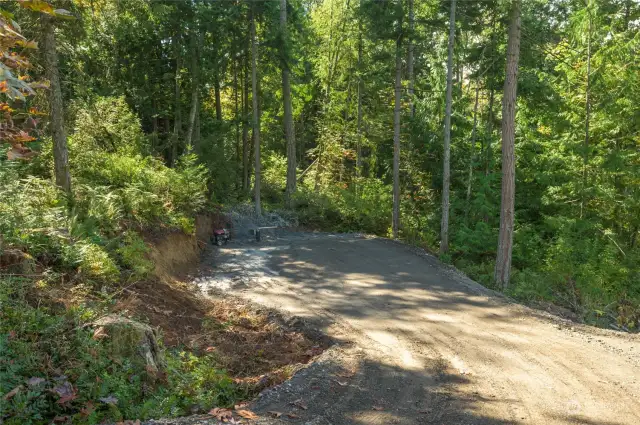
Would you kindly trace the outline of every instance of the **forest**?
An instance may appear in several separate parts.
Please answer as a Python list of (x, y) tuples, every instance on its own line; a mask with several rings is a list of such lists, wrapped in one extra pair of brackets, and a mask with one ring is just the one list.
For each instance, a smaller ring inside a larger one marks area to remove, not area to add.
[[(0, 4), (0, 157), (0, 360), (0, 388), (0, 424), (40, 424), (65, 415), (76, 423), (99, 423), (103, 420), (183, 415), (191, 404), (230, 405), (242, 392), (221, 372), (211, 372), (206, 359), (183, 354), (170, 359), (177, 373), (166, 387), (147, 391), (126, 387), (127, 374), (118, 375), (87, 353), (98, 349), (96, 340), (77, 330), (113, 303), (120, 287), (149, 278), (153, 268), (146, 237), (151, 230), (194, 234), (196, 214), (248, 203), (257, 215), (278, 211), (294, 216), (302, 229), (362, 233), (392, 238), (428, 250), (482, 284), (535, 307), (553, 305), (589, 324), (633, 333), (640, 323), (640, 4), (635, 0), (181, 0), (16, 0)], [(42, 363), (78, 381), (57, 385), (58, 402), (34, 380), (23, 392), (23, 380), (42, 375)], [(216, 388), (193, 393), (185, 389), (203, 380)], [(65, 309), (50, 297), (64, 291)], [(85, 372), (90, 370), (102, 378), (97, 386)], [(100, 397), (107, 400), (99, 406), (85, 404)]]

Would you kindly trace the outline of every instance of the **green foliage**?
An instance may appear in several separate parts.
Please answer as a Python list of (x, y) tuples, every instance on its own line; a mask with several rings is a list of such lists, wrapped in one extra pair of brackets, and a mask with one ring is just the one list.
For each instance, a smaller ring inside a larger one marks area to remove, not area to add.
[(120, 271), (115, 262), (105, 249), (93, 243), (81, 240), (69, 245), (63, 247), (62, 260), (65, 264), (77, 269), (78, 275), (80, 279), (90, 282), (95, 282), (116, 283), (120, 277)]
[(327, 230), (344, 231), (348, 232), (355, 231), (375, 234), (386, 235), (388, 228), (388, 219), (391, 209), (391, 203), (390, 188), (379, 181), (373, 180), (363, 180), (357, 195), (353, 191), (337, 186), (328, 191), (319, 194), (311, 189), (303, 188), (296, 194), (295, 206), (301, 224), (308, 226)]
[(70, 107), (76, 111), (74, 123), (75, 127), (72, 140), (78, 154), (89, 152), (102, 152), (115, 153), (127, 156), (147, 153), (148, 147), (146, 143), (146, 136), (143, 134), (138, 116), (134, 114), (126, 103), (125, 98), (121, 97), (98, 97), (90, 101), (82, 102), (77, 102)]
[[(193, 216), (206, 204), (207, 181), (204, 168), (196, 164), (196, 155), (183, 155), (175, 168), (168, 168), (155, 158), (143, 155), (140, 143), (144, 140), (138, 121), (121, 99), (98, 99), (79, 114), (77, 131), (73, 134), (70, 146), (75, 190), (72, 200), (66, 200), (50, 180), (30, 175), (30, 167), (0, 167), (0, 227), (5, 245), (28, 253), (44, 266), (70, 273), (77, 273), (77, 278), (95, 283), (116, 283), (123, 273), (131, 279), (142, 279), (153, 269), (145, 256), (146, 246), (136, 231), (159, 227), (180, 229), (188, 233), (195, 232)], [(109, 145), (105, 145), (103, 133), (95, 131), (96, 122), (109, 129)], [(97, 118), (88, 112), (97, 110), (106, 111)]]
[(120, 246), (115, 250), (120, 258), (120, 262), (126, 266), (131, 271), (131, 275), (130, 279), (135, 280), (140, 280), (149, 276), (153, 270), (154, 264), (147, 258), (148, 246), (144, 241), (137, 233), (130, 231), (126, 231), (121, 237)]
[[(207, 174), (193, 154), (184, 154), (173, 168), (168, 168), (159, 160), (146, 154), (149, 147), (138, 120), (122, 98), (96, 98), (76, 108), (76, 130), (70, 141), (70, 157), (75, 190), (71, 198), (65, 197), (48, 178), (51, 150), (44, 149), (37, 163), (23, 165), (0, 162), (0, 256), (8, 249), (21, 251), (36, 264), (39, 279), (0, 277), (0, 393), (6, 394), (16, 388), (15, 395), (0, 399), (0, 421), (6, 424), (48, 424), (56, 417), (66, 417), (74, 423), (96, 424), (127, 419), (144, 419), (152, 417), (186, 415), (197, 405), (203, 410), (215, 406), (229, 406), (243, 393), (224, 372), (219, 370), (213, 358), (169, 352), (167, 378), (150, 375), (140, 363), (112, 357), (102, 342), (93, 339), (89, 323), (109, 307), (110, 298), (92, 288), (109, 288), (124, 282), (148, 278), (154, 267), (147, 254), (148, 248), (141, 235), (148, 230), (161, 228), (195, 232), (193, 216), (207, 203)], [(74, 282), (75, 286), (66, 288), (66, 307), (45, 294), (55, 291), (60, 280)]]
[(21, 179), (19, 174), (12, 169), (2, 167), (0, 171), (0, 230), (6, 245), (10, 245), (22, 250), (27, 250), (34, 256), (55, 257), (60, 256), (62, 248), (67, 242), (68, 220), (64, 203), (60, 201), (60, 197), (55, 186), (48, 181), (34, 177), (28, 177)]
[(264, 171), (262, 175), (262, 191), (261, 195), (266, 203), (280, 203), (284, 202), (284, 192), (286, 184), (287, 161), (285, 156), (280, 155), (276, 153), (270, 152), (265, 155), (263, 159), (262, 164)]
[[(3, 318), (0, 322), (0, 393), (6, 394), (17, 388), (14, 396), (0, 398), (0, 416), (7, 425), (42, 425), (50, 423), (54, 417), (67, 416), (73, 423), (92, 424), (129, 419), (144, 419), (190, 414), (196, 406), (202, 412), (215, 406), (228, 407), (245, 394), (216, 364), (215, 359), (209, 355), (198, 356), (179, 351), (167, 353), (166, 378), (150, 374), (139, 362), (112, 358), (103, 342), (93, 339), (92, 330), (84, 325), (97, 317), (102, 309), (101, 305), (64, 308), (44, 298), (39, 300), (39, 290), (31, 280), (14, 278), (9, 279), (1, 278), (0, 283), (0, 302)], [(60, 402), (65, 395), (71, 395), (67, 402)], [(47, 282), (40, 282), (42, 288)]]

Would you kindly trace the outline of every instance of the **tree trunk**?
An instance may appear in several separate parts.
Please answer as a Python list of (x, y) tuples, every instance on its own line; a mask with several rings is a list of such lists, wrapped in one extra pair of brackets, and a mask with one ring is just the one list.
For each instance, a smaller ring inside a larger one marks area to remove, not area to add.
[(292, 207), (292, 196), (296, 190), (296, 147), (291, 98), (291, 90), (290, 85), (286, 46), (288, 41), (287, 20), (287, 0), (280, 0), (280, 25), (282, 33), (282, 51), (283, 55), (282, 72), (282, 80), (284, 111), (284, 129), (287, 153), (287, 175), (285, 197), (287, 207)]
[(220, 81), (219, 77), (218, 70), (216, 70), (214, 80), (214, 91), (215, 101), (216, 115), (216, 119), (218, 122), (222, 122), (222, 115), (221, 94)]
[(178, 147), (180, 136), (182, 129), (181, 102), (180, 72), (182, 65), (179, 39), (177, 33), (173, 40), (176, 65), (175, 76), (174, 107), (174, 127), (173, 138), (171, 148), (170, 166), (174, 166), (176, 162), (178, 153)]
[[(233, 65), (233, 82), (234, 104), (234, 119), (235, 125), (236, 151), (236, 162), (238, 169), (241, 165), (241, 149), (240, 126), (241, 120), (239, 103), (238, 86), (238, 62), (237, 58), (234, 58)], [(236, 186), (239, 180), (236, 177)]]
[(164, 120), (164, 143), (163, 154), (165, 157), (165, 161), (168, 166), (171, 162), (171, 148), (173, 137), (171, 129), (171, 121), (169, 117), (165, 117)]
[[(472, 188), (473, 171), (473, 167), (475, 155), (475, 147), (477, 131), (477, 115), (479, 99), (479, 81), (476, 85), (475, 95), (475, 99), (473, 115), (473, 123), (471, 139), (470, 148), (470, 157), (468, 175), (467, 191), (466, 198), (467, 204), (469, 204)], [(467, 208), (468, 213), (469, 208)]]
[(580, 208), (580, 218), (582, 218), (584, 213), (584, 206), (587, 194), (586, 193), (588, 185), (588, 171), (589, 153), (590, 131), (590, 125), (591, 105), (590, 101), (591, 65), (591, 38), (592, 22), (591, 11), (589, 8), (588, 13), (588, 21), (587, 48), (587, 59), (585, 105), (585, 129), (582, 177), (582, 190)]
[(515, 123), (517, 92), (518, 67), (520, 44), (520, 0), (512, 0), (508, 38), (506, 72), (504, 88), (502, 112), (502, 181), (500, 226), (497, 255), (494, 278), (496, 282), (505, 288), (509, 285), (512, 254), (514, 219), (515, 187)]
[[(492, 141), (493, 133), (494, 115), (493, 111), (495, 95), (494, 80), (495, 80), (494, 67), (495, 43), (496, 26), (495, 19), (495, 12), (493, 12), (491, 19), (492, 31), (491, 35), (490, 54), (491, 64), (489, 68), (490, 73), (487, 79), (490, 89), (488, 110), (487, 125), (486, 130), (487, 142), (485, 156), (486, 163), (485, 164), (485, 177), (489, 176), (492, 157)], [(485, 221), (488, 221), (488, 217), (485, 215)]]
[(357, 67), (358, 71), (357, 104), (357, 135), (356, 158), (356, 177), (362, 177), (362, 117), (363, 119), (362, 102), (363, 89), (362, 70), (363, 42), (362, 35), (362, 18), (359, 18), (359, 29), (358, 52)]
[(196, 117), (198, 109), (199, 99), (199, 49), (198, 34), (194, 32), (191, 37), (192, 49), (192, 62), (191, 66), (192, 82), (192, 99), (187, 133), (185, 139), (186, 145), (191, 147), (194, 133), (195, 133)]
[(447, 76), (446, 99), (445, 121), (444, 128), (444, 146), (443, 169), (442, 217), (441, 226), (441, 233), (440, 254), (446, 254), (449, 249), (449, 219), (450, 197), (450, 141), (451, 125), (452, 103), (453, 65), (454, 42), (455, 32), (455, 20), (456, 0), (451, 0), (450, 13), (450, 23), (448, 45)]
[(254, 193), (256, 214), (261, 217), (261, 170), (260, 147), (260, 112), (258, 108), (257, 58), (258, 52), (253, 4), (250, 19), (250, 34), (252, 46), (252, 61), (251, 65), (252, 75), (252, 96), (253, 118), (253, 132), (255, 163), (255, 172)]
[(396, 43), (396, 59), (394, 113), (394, 139), (393, 162), (393, 202), (392, 225), (392, 234), (394, 239), (398, 238), (400, 223), (400, 185), (399, 178), (400, 144), (401, 93), (402, 85), (402, 0), (398, 0), (399, 18), (399, 26)]
[(409, 14), (409, 26), (408, 49), (407, 69), (408, 79), (408, 90), (409, 100), (410, 116), (413, 118), (415, 114), (414, 95), (414, 47), (413, 43), (415, 19), (414, 14), (414, 0), (408, 0)]
[(494, 104), (495, 92), (493, 86), (490, 90), (489, 101), (487, 124), (486, 134), (487, 134), (486, 158), (485, 171), (485, 176), (489, 175), (491, 163), (492, 155), (492, 143), (491, 139), (493, 136), (493, 122), (494, 118), (493, 109)]
[(201, 129), (200, 122), (200, 114), (201, 108), (200, 101), (198, 101), (195, 119), (195, 122), (194, 127), (195, 125), (192, 143), (196, 152), (200, 152)]
[(151, 147), (151, 151), (154, 152), (156, 147), (159, 145), (158, 138), (158, 131), (159, 133), (158, 124), (158, 119), (156, 109), (154, 104), (153, 110), (152, 127)]
[(248, 190), (249, 186), (249, 153), (250, 149), (248, 140), (249, 126), (249, 104), (249, 76), (247, 60), (248, 53), (248, 49), (243, 59), (244, 63), (243, 94), (243, 119), (242, 123), (243, 127), (242, 132), (243, 159), (242, 157), (243, 169), (243, 190)]
[(50, 109), (51, 129), (53, 144), (54, 170), (56, 185), (63, 190), (66, 194), (71, 194), (71, 180), (69, 167), (67, 141), (64, 125), (64, 110), (58, 66), (58, 61), (56, 48), (55, 31), (54, 21), (52, 17), (43, 16), (44, 34), (44, 55), (46, 76), (50, 83), (50, 88), (48, 94)]

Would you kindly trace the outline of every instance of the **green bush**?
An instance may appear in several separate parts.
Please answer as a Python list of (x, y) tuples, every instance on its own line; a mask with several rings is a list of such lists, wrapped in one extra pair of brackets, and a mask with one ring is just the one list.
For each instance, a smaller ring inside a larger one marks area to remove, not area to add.
[(573, 220), (556, 218), (548, 222), (555, 231), (555, 237), (548, 246), (543, 269), (553, 284), (556, 294), (569, 306), (575, 309), (579, 306), (587, 312), (628, 297), (636, 300), (640, 299), (640, 288), (637, 283), (638, 274), (637, 267), (638, 254), (634, 252), (624, 253), (615, 242), (615, 235), (597, 224), (584, 220)]
[(147, 258), (148, 248), (145, 242), (137, 233), (131, 231), (127, 231), (120, 237), (120, 244), (116, 251), (120, 258), (120, 262), (126, 266), (131, 272), (130, 280), (139, 280), (148, 277), (153, 270), (155, 265)]
[[(98, 98), (77, 110), (76, 130), (70, 139), (70, 152), (74, 191), (71, 200), (62, 195), (49, 178), (29, 175), (33, 170), (27, 165), (4, 162), (0, 168), (0, 228), (4, 246), (27, 252), (45, 267), (53, 267), (60, 272), (77, 274), (77, 278), (96, 283), (116, 283), (124, 272), (134, 279), (144, 278), (152, 268), (145, 258), (144, 242), (133, 232), (153, 228), (179, 229), (193, 234), (195, 225), (193, 218), (206, 204), (207, 182), (205, 169), (196, 163), (196, 155), (183, 155), (175, 168), (168, 168), (158, 159), (145, 155), (145, 141), (138, 120), (121, 98)], [(52, 164), (47, 159), (40, 159), (42, 164)], [(50, 150), (45, 150), (41, 156), (51, 155)]]
[(391, 189), (378, 180), (370, 179), (360, 185), (357, 193), (346, 188), (338, 187), (327, 189), (321, 193), (316, 192), (310, 188), (302, 187), (295, 196), (295, 208), (301, 224), (317, 229), (350, 232), (361, 232), (380, 235), (387, 235), (391, 214)]
[(114, 260), (104, 248), (90, 242), (84, 241), (79, 241), (64, 247), (63, 254), (64, 263), (77, 268), (78, 276), (82, 281), (93, 282), (116, 283), (120, 277), (120, 271)]
[(139, 118), (129, 107), (124, 97), (97, 97), (88, 101), (80, 101), (72, 104), (71, 109), (76, 111), (74, 122), (75, 126), (72, 139), (77, 155), (94, 151), (116, 153), (126, 156), (133, 156), (137, 154), (145, 155), (149, 153), (146, 138), (141, 128)]

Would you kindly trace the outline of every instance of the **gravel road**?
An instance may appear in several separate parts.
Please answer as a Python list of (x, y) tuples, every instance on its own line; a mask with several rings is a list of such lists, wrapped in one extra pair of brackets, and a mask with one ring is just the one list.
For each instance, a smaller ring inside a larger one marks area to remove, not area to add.
[(543, 424), (640, 425), (640, 337), (574, 324), (522, 306), (493, 293), (427, 255), (388, 240), (349, 235), (306, 233), (286, 233), (259, 243), (238, 240), (220, 249), (211, 260), (216, 272), (195, 282), (206, 292), (226, 292), (304, 318), (340, 342), (282, 386), (266, 391), (251, 407), (265, 419), (270, 411), (282, 413), (278, 420), (263, 419), (263, 423), (296, 423), (314, 425), (368, 424)]

